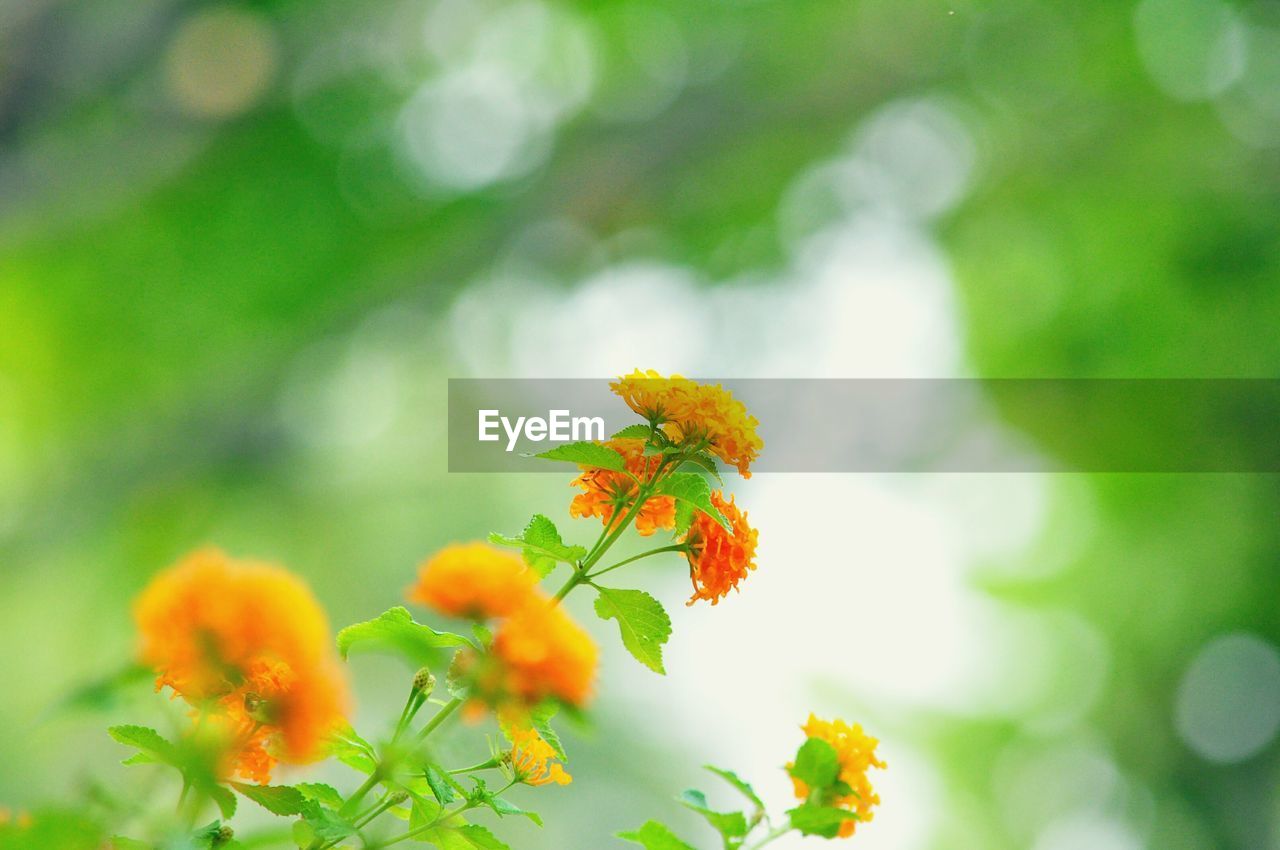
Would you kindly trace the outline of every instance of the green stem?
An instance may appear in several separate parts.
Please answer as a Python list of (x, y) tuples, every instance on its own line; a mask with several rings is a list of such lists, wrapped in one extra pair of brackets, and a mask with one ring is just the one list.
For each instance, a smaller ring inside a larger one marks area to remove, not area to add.
[(446, 771), (448, 774), (455, 775), (481, 771), (498, 767), (501, 763), (498, 759), (492, 758), (484, 762), (468, 767), (455, 769)]
[(688, 547), (684, 544), (673, 544), (671, 545), (647, 551), (643, 553), (629, 557), (607, 567), (601, 569), (586, 577), (586, 580), (591, 580), (620, 567), (638, 560), (658, 554), (669, 552), (684, 552), (688, 551)]
[(340, 813), (349, 816), (355, 812), (359, 804), (368, 793), (381, 781), (382, 775), (381, 765), (378, 765), (362, 784), (342, 806)]
[(415, 838), (435, 828), (442, 822), (452, 817), (475, 807), (473, 803), (468, 802), (449, 810), (443, 810), (429, 824), (413, 829), (394, 837), (369, 846), (370, 850), (387, 847), (401, 842)]
[(423, 728), (417, 737), (419, 741), (424, 740), (434, 731), (451, 715), (462, 705), (463, 701), (461, 697), (454, 697), (440, 709), (432, 719)]
[(792, 831), (793, 827), (788, 823), (778, 827), (769, 832), (761, 841), (752, 846), (749, 850), (759, 850), (784, 835)]

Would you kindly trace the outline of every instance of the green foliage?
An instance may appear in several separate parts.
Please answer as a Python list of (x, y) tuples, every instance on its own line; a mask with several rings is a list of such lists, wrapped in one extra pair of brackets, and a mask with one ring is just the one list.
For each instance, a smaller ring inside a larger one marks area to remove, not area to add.
[(665, 674), (662, 657), (662, 647), (672, 634), (670, 618), (660, 602), (646, 592), (638, 590), (625, 590), (597, 587), (599, 594), (595, 603), (595, 610), (600, 619), (617, 619), (623, 644), (637, 660), (659, 674)]
[(565, 545), (555, 524), (543, 515), (535, 513), (519, 537), (510, 537), (494, 533), (489, 534), (489, 541), (493, 544), (521, 548), (525, 562), (544, 579), (559, 562), (573, 564), (586, 555), (588, 551), (579, 545)]
[(822, 791), (831, 787), (838, 779), (839, 766), (838, 755), (834, 748), (826, 741), (816, 738), (808, 738), (798, 750), (794, 763), (789, 772), (791, 776), (804, 782), (812, 790)]
[(641, 845), (647, 850), (697, 850), (693, 846), (680, 839), (666, 826), (656, 821), (650, 820), (637, 830), (617, 834), (619, 838)]
[(524, 816), (539, 826), (543, 824), (541, 817), (535, 812), (526, 810), (495, 794), (490, 794), (482, 802), (501, 817), (506, 816)]
[(406, 608), (397, 605), (372, 620), (352, 625), (341, 630), (337, 636), (337, 646), (344, 660), (353, 650), (390, 653), (403, 657), (415, 667), (427, 666), (436, 659), (438, 650), (470, 645), (466, 637), (446, 632), (439, 632), (426, 625), (415, 622)]
[(329, 785), (321, 783), (299, 783), (293, 787), (307, 800), (312, 800), (336, 810), (342, 807), (344, 801), (341, 794), (336, 789)]
[(752, 803), (754, 811), (753, 820), (759, 820), (765, 809), (765, 805), (752, 786), (732, 771), (711, 765), (704, 765), (704, 769), (723, 779)]
[[(351, 823), (336, 812), (313, 799), (308, 799), (303, 801), (300, 807), (301, 823), (305, 825), (304, 832), (310, 835), (312, 840), (331, 841), (336, 842), (354, 835), (358, 832)], [(295, 827), (295, 838), (299, 832)]]
[(610, 439), (640, 439), (649, 440), (655, 431), (647, 424), (634, 424), (625, 427), (614, 433)]
[(453, 786), (447, 777), (433, 764), (427, 764), (425, 771), (425, 779), (435, 799), (442, 805), (446, 805), (454, 801), (455, 797)]
[(598, 443), (584, 441), (562, 445), (533, 456), (550, 460), (569, 462), (585, 466), (602, 468), (620, 472), (626, 472), (625, 460), (622, 455), (613, 449)]
[(697, 473), (682, 473), (676, 472), (665, 479), (658, 488), (658, 494), (671, 496), (679, 502), (687, 503), (692, 507), (706, 514), (727, 530), (732, 531), (732, 527), (723, 515), (712, 503), (710, 497), (710, 488), (705, 478)]
[(108, 734), (119, 743), (137, 750), (135, 754), (126, 759), (123, 764), (159, 763), (182, 767), (182, 762), (177, 747), (152, 728), (134, 725), (121, 725), (107, 728)]
[(308, 798), (296, 788), (288, 786), (267, 786), (236, 782), (230, 782), (233, 788), (247, 798), (273, 814), (287, 816), (300, 814)]
[(747, 819), (741, 811), (721, 812), (710, 808), (703, 792), (691, 789), (683, 792), (677, 799), (685, 807), (701, 815), (723, 838), (726, 848), (736, 847), (748, 831)]
[(814, 804), (805, 804), (787, 812), (792, 827), (807, 836), (818, 836), (826, 838), (836, 837), (841, 826), (847, 820), (857, 820), (857, 815), (844, 809)]
[(458, 827), (441, 827), (427, 832), (424, 838), (433, 843), (441, 850), (512, 850), (509, 846), (500, 840), (487, 829), (478, 825), (465, 825)]

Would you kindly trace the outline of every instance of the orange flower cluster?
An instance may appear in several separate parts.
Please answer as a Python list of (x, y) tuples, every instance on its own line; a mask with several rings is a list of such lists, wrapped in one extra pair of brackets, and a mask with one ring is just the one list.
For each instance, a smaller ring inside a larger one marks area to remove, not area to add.
[(763, 442), (756, 432), (758, 420), (748, 414), (744, 404), (719, 385), (702, 385), (678, 375), (663, 378), (658, 372), (637, 370), (610, 384), (611, 389), (625, 401), (631, 409), (654, 424), (662, 423), (667, 436), (676, 443), (699, 443), (705, 441), (709, 450), (727, 464), (735, 466), (743, 477), (750, 478), (750, 467), (763, 447)]
[[(853, 793), (835, 798), (830, 804), (855, 813), (858, 821), (847, 820), (842, 823), (839, 832), (839, 837), (848, 837), (854, 834), (857, 822), (867, 822), (873, 819), (873, 807), (881, 802), (866, 774), (871, 767), (883, 769), (887, 765), (876, 756), (877, 739), (865, 734), (860, 724), (850, 725), (841, 720), (824, 721), (811, 714), (806, 724), (801, 727), (807, 738), (817, 738), (827, 742), (835, 749), (839, 762), (838, 779), (849, 787)], [(810, 790), (804, 782), (792, 777), (796, 797), (803, 800), (808, 798)]]
[(459, 656), (460, 671), (471, 679), (476, 696), (491, 706), (505, 710), (532, 706), (550, 697), (575, 706), (584, 704), (590, 696), (599, 652), (587, 633), (538, 588), (534, 576), (518, 559), (480, 543), (447, 548), (424, 565), (418, 581), (409, 591), (409, 598), (447, 614), (501, 618), (488, 655), (481, 657), (465, 654)]
[(534, 591), (535, 578), (518, 556), (481, 543), (469, 543), (446, 547), (422, 565), (417, 583), (408, 591), (408, 600), (423, 604), (449, 616), (466, 617), (480, 620), (511, 615)]
[(711, 502), (730, 523), (732, 533), (702, 511), (697, 512), (684, 541), (689, 547), (688, 557), (694, 592), (687, 604), (691, 605), (698, 599), (709, 600), (714, 605), (741, 581), (756, 565), (754, 561), (758, 532), (747, 523), (747, 514), (736, 506), (732, 497), (726, 500), (720, 490), (711, 492)]
[[(573, 498), (570, 507), (570, 515), (576, 518), (597, 516), (608, 526), (614, 516), (624, 512), (634, 500), (639, 486), (634, 478), (645, 480), (656, 473), (660, 460), (658, 456), (644, 457), (644, 441), (640, 439), (615, 439), (604, 444), (623, 455), (628, 471), (636, 478), (618, 471), (582, 466), (582, 472), (571, 484), (585, 490)], [(673, 529), (675, 521), (675, 499), (669, 496), (656, 496), (648, 499), (635, 517), (634, 526), (640, 535), (649, 536), (659, 529)]]
[(135, 603), (134, 615), (142, 638), (141, 658), (157, 670), (157, 689), (167, 686), (204, 716), (207, 726), (222, 734), (227, 758), (224, 771), (266, 784), (277, 759), (298, 763), (319, 758), (325, 739), (344, 720), (348, 692), (333, 650), (327, 619), (307, 587), (297, 577), (274, 565), (233, 560), (214, 548), (195, 552), (153, 579)]
[(551, 783), (566, 785), (572, 781), (572, 776), (566, 772), (561, 764), (552, 761), (556, 756), (555, 750), (534, 730), (527, 728), (517, 728), (510, 731), (510, 737), (512, 742), (511, 765), (516, 781), (532, 786), (539, 786)]

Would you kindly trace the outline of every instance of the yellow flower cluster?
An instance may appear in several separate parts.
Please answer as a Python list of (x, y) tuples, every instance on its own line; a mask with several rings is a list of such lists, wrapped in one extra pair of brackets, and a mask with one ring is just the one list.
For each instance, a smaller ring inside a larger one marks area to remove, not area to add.
[(743, 477), (750, 477), (750, 467), (763, 447), (763, 441), (757, 434), (758, 420), (747, 412), (745, 405), (720, 385), (703, 385), (677, 375), (665, 377), (652, 370), (644, 371), (637, 370), (610, 384), (611, 389), (625, 401), (631, 409), (652, 423), (662, 425), (667, 437), (679, 444), (706, 444), (707, 449), (727, 464), (736, 467)]
[[(870, 822), (873, 818), (873, 807), (881, 803), (867, 775), (870, 768), (885, 768), (886, 764), (876, 756), (877, 739), (865, 734), (860, 724), (848, 724), (841, 720), (825, 721), (812, 714), (802, 728), (807, 738), (816, 738), (829, 743), (836, 752), (839, 763), (838, 779), (847, 785), (851, 793), (838, 796), (829, 804), (855, 813), (858, 818), (844, 821), (839, 830), (840, 837), (848, 837), (854, 834), (857, 822)], [(792, 777), (796, 797), (802, 800), (809, 798), (810, 790), (804, 782)]]
[(509, 731), (512, 743), (511, 764), (515, 780), (531, 786), (539, 786), (551, 783), (567, 786), (573, 779), (559, 763), (554, 763), (555, 751), (535, 730), (528, 728), (516, 728)]

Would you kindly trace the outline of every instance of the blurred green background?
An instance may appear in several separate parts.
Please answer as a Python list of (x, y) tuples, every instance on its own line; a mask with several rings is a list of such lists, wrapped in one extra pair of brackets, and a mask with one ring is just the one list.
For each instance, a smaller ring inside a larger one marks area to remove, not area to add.
[[(549, 0), (406, 0), (231, 3), (5, 1), (0, 11), (0, 803), (25, 808), (99, 780), (119, 788), (127, 778), (99, 715), (51, 710), (78, 683), (116, 668), (133, 649), (128, 603), (150, 574), (200, 543), (283, 562), (307, 577), (339, 626), (395, 605), (420, 558), (447, 542), (518, 527), (537, 509), (569, 528), (567, 477), (447, 475), (443, 441), (447, 376), (607, 377), (636, 367), (724, 376), (1274, 377), (1280, 355), (1280, 3), (1198, 0), (1051, 3), (896, 0), (553, 2)], [(517, 825), (504, 834), (520, 849), (621, 847), (611, 833), (657, 816), (707, 840), (670, 800), (709, 760), (740, 770), (780, 804), (790, 792), (781, 770), (808, 709), (860, 719), (884, 738), (883, 812), (854, 839), (868, 849), (1175, 850), (1280, 848), (1279, 488), (1272, 475), (770, 476), (734, 485), (761, 533), (760, 572), (719, 608), (682, 608), (686, 582), (674, 561), (644, 568), (677, 622), (665, 680), (637, 667), (596, 622), (606, 658), (595, 726), (571, 736), (575, 784), (536, 793), (548, 828)], [(406, 672), (376, 658), (354, 664), (365, 721), (399, 710)], [(1007, 438), (1028, 452), (1046, 452), (1073, 423), (994, 409), (1021, 424)], [(107, 714), (115, 722), (156, 711), (145, 693)]]

